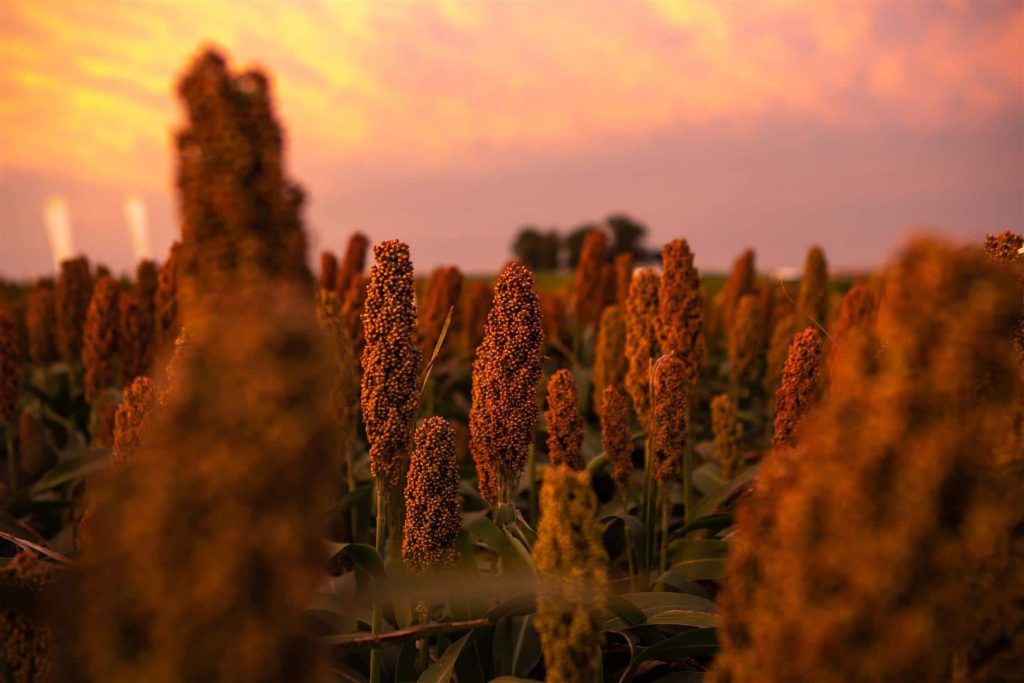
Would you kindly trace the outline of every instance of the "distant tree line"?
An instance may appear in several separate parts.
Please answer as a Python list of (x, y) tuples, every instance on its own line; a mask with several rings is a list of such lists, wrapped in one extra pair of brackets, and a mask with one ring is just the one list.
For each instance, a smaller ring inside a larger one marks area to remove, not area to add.
[(619, 253), (632, 252), (636, 263), (649, 262), (657, 258), (656, 252), (647, 249), (644, 243), (647, 233), (647, 226), (624, 214), (614, 214), (607, 217), (603, 223), (585, 223), (574, 228), (566, 233), (557, 228), (541, 229), (533, 225), (523, 226), (517, 233), (512, 245), (513, 254), (525, 265), (533, 271), (554, 271), (564, 267), (570, 269), (576, 269), (586, 234), (593, 229), (605, 230), (610, 234), (608, 257), (612, 258)]

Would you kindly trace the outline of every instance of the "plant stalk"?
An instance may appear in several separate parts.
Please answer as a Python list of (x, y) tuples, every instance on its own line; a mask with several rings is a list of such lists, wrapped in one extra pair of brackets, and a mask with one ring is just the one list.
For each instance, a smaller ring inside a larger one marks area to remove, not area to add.
[(538, 520), (538, 505), (537, 474), (535, 445), (531, 443), (528, 450), (527, 467), (529, 482), (529, 519), (532, 528), (536, 529)]
[[(386, 547), (387, 509), (384, 490), (379, 479), (376, 484), (376, 524), (375, 547), (379, 555), (383, 556)], [(379, 586), (374, 598), (371, 625), (371, 635), (375, 637), (380, 635), (382, 616), (382, 607)], [(370, 683), (380, 683), (381, 678), (382, 656), (380, 649), (375, 647), (370, 654)]]

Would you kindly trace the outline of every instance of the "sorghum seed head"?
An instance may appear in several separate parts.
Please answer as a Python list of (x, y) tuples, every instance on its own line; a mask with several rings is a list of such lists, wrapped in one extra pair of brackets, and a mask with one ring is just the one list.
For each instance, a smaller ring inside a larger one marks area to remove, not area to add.
[(58, 357), (55, 294), (52, 283), (45, 280), (40, 280), (28, 295), (26, 307), (26, 320), (28, 339), (29, 358), (34, 363), (43, 364), (52, 362)]
[(542, 316), (532, 273), (520, 263), (512, 262), (505, 266), (495, 284), (493, 305), (488, 315), (483, 340), (477, 349), (472, 371), (472, 403), (470, 411), (470, 448), (477, 470), (481, 494), (491, 503), (510, 502), (514, 498), (529, 446), (532, 442), (538, 415), (537, 386), (542, 376), (544, 335)]
[[(421, 352), (425, 361), (429, 359), (439, 339), (446, 320), (452, 311), (452, 325), (457, 321), (453, 309), (458, 305), (463, 279), (460, 270), (452, 265), (435, 269), (428, 279), (425, 289), (425, 304), (420, 313), (419, 334)], [(454, 330), (451, 326), (446, 336), (446, 342), (438, 353), (444, 354), (446, 348), (451, 348), (451, 337)]]
[(580, 411), (577, 389), (571, 373), (565, 369), (560, 369), (553, 374), (547, 384), (548, 398), (548, 409), (545, 414), (548, 433), (547, 443), (549, 460), (552, 466), (564, 465), (577, 470), (584, 469), (586, 464), (581, 451), (583, 438), (583, 420)]
[(628, 360), (626, 354), (626, 327), (622, 309), (619, 305), (612, 305), (605, 308), (601, 318), (595, 350), (595, 356), (593, 372), (593, 408), (598, 415), (602, 414), (603, 397), (606, 387), (623, 388), (626, 374), (628, 370)]
[(160, 268), (157, 277), (157, 289), (155, 293), (154, 302), (156, 337), (158, 348), (165, 351), (172, 347), (179, 334), (181, 327), (179, 313), (177, 288), (179, 255), (181, 250), (180, 243), (176, 242), (170, 247), (168, 258)]
[(11, 424), (15, 416), (17, 403), (20, 392), (21, 374), (22, 370), (16, 330), (14, 322), (8, 311), (0, 309), (0, 420)]
[(625, 396), (613, 386), (607, 386), (603, 393), (603, 411), (600, 418), (603, 450), (613, 466), (612, 479), (623, 484), (627, 482), (633, 470), (632, 458), (633, 448), (628, 402)]
[(52, 630), (40, 615), (40, 605), (58, 577), (54, 566), (37, 558), (29, 551), (20, 551), (0, 573), (0, 586), (4, 595), (20, 595), (19, 605), (0, 605), (0, 667), (5, 673), (5, 679), (15, 683), (39, 683), (54, 680), (54, 636)]
[(742, 443), (742, 425), (738, 422), (736, 407), (728, 395), (722, 394), (714, 398), (711, 403), (711, 413), (717, 461), (726, 479), (731, 479), (738, 474), (743, 455), (741, 451)]
[(737, 306), (730, 334), (728, 347), (731, 375), (731, 384), (735, 395), (742, 399), (748, 398), (760, 388), (764, 374), (766, 338), (764, 327), (764, 317), (760, 307), (759, 297), (755, 294), (746, 294), (741, 297)]
[(158, 338), (156, 308), (156, 297), (159, 286), (158, 281), (159, 277), (157, 266), (153, 260), (143, 260), (138, 263), (136, 271), (135, 299), (139, 309), (141, 333), (145, 341), (142, 351), (142, 365), (148, 369), (154, 362)]
[(88, 261), (83, 257), (62, 261), (56, 291), (57, 345), (62, 360), (71, 363), (78, 363), (81, 359), (83, 330), (92, 293), (93, 283)]
[(663, 271), (659, 286), (656, 328), (661, 354), (677, 356), (684, 364), (692, 387), (699, 377), (705, 354), (704, 323), (704, 306), (699, 274), (693, 263), (693, 255), (685, 239), (677, 239), (665, 245), (662, 250)]
[(589, 473), (562, 467), (551, 467), (546, 470), (540, 494), (540, 521), (533, 556), (541, 580), (537, 594), (537, 608), (534, 624), (540, 637), (546, 672), (545, 680), (553, 683), (588, 682), (595, 679), (601, 643), (601, 620), (608, 593), (607, 558), (601, 539), (601, 527), (597, 520), (597, 500), (592, 490)]
[(453, 566), (457, 559), (455, 542), (462, 525), (461, 509), (458, 494), (460, 479), (454, 444), (454, 433), (448, 421), (440, 417), (433, 417), (424, 421), (416, 431), (414, 448), (410, 460), (404, 495), (406, 508), (402, 546), (402, 556), (406, 566), (412, 574)]
[(319, 289), (324, 289), (333, 291), (337, 280), (338, 268), (338, 263), (336, 255), (330, 251), (326, 250), (321, 252), (320, 259), (319, 284)]
[(483, 340), (485, 326), (493, 295), (489, 286), (485, 281), (477, 280), (469, 282), (462, 299), (459, 313), (460, 321), (460, 329), (462, 340), (462, 348), (465, 358), (471, 358), (474, 354), (475, 350)]
[(776, 395), (776, 404), (773, 437), (773, 446), (792, 446), (795, 442), (798, 428), (808, 412), (818, 400), (820, 389), (820, 358), (822, 350), (822, 337), (815, 328), (807, 328), (794, 337), (782, 372), (781, 385)]
[(149, 331), (143, 324), (143, 316), (134, 294), (123, 291), (119, 293), (118, 340), (122, 361), (122, 382), (126, 384), (131, 382), (134, 378), (148, 373), (149, 368), (146, 361), (147, 353), (152, 341), (147, 335)]
[(630, 252), (622, 252), (615, 256), (613, 264), (615, 269), (616, 287), (616, 302), (620, 307), (624, 307), (629, 291), (634, 269), (634, 255)]
[(655, 327), (658, 313), (659, 277), (649, 269), (641, 269), (634, 274), (626, 304), (625, 319), (626, 334), (625, 349), (628, 361), (628, 369), (624, 380), (626, 389), (631, 399), (635, 414), (643, 425), (648, 425), (650, 420), (650, 383), (651, 365), (660, 355), (657, 334)]
[(817, 246), (809, 248), (806, 258), (802, 280), (800, 286), (798, 302), (799, 315), (803, 316), (801, 324), (807, 324), (809, 318), (822, 326), (826, 324), (829, 307), (829, 277), (826, 259), (823, 250)]
[(1006, 603), (1007, 550), (1019, 535), (1024, 496), (1020, 481), (1001, 461), (1008, 406), (1021, 396), (1019, 362), (1012, 347), (1014, 314), (1020, 305), (1009, 275), (986, 262), (979, 252), (923, 241), (913, 244), (889, 272), (873, 335), (855, 334), (836, 362), (840, 377), (808, 418), (795, 448), (774, 448), (764, 460), (753, 494), (739, 512), (719, 606), (721, 651), (711, 680), (738, 683), (758, 681), (951, 680), (951, 653), (966, 653), (966, 679), (975, 680), (976, 642), (1008, 654), (1014, 643), (992, 641), (979, 624), (1001, 618), (993, 603)]
[(341, 315), (356, 353), (360, 355), (365, 344), (362, 321), (362, 316), (366, 299), (368, 279), (363, 274), (358, 274), (353, 277), (348, 290), (342, 297)]
[(727, 335), (731, 333), (742, 297), (753, 293), (755, 288), (755, 252), (751, 249), (746, 249), (735, 260), (722, 292), (722, 312), (724, 329)]
[(333, 383), (331, 398), (345, 445), (357, 427), (360, 396), (359, 366), (356, 357), (356, 353), (349, 335), (338, 298), (332, 291), (321, 289), (317, 305), (317, 316), (321, 329), (325, 331), (330, 341)]
[(597, 324), (604, 302), (602, 274), (608, 237), (603, 229), (591, 229), (585, 236), (574, 280), (574, 312), (578, 326), (585, 327)]
[(689, 370), (682, 360), (674, 356), (665, 356), (658, 361), (654, 369), (654, 411), (653, 455), (652, 468), (655, 479), (662, 485), (678, 476), (688, 436), (688, 409), (689, 393), (691, 388)]
[(350, 237), (340, 266), (337, 271), (334, 287), (335, 292), (342, 298), (349, 292), (355, 280), (363, 275), (365, 267), (367, 253), (370, 243), (368, 238), (361, 233), (355, 232)]
[(395, 239), (374, 245), (375, 262), (371, 269), (362, 319), (365, 344), (362, 356), (361, 407), (368, 440), (373, 474), (389, 495), (399, 489), (409, 455), (413, 424), (419, 401), (419, 387), (417, 383), (420, 354), (415, 342), (416, 310), (414, 299), (414, 274), (408, 246)]
[(96, 283), (88, 309), (83, 339), (82, 362), (86, 370), (85, 383), (85, 398), (90, 404), (98, 394), (106, 388), (114, 386), (117, 380), (115, 357), (118, 351), (119, 310), (118, 306), (119, 290), (117, 282), (108, 276), (103, 276)]
[(147, 376), (137, 376), (125, 390), (123, 400), (116, 410), (111, 461), (113, 467), (124, 467), (129, 465), (140, 442), (143, 426), (155, 403), (156, 393), (152, 382)]
[(195, 319), (189, 343), (182, 348), (166, 403), (151, 414), (130, 467), (112, 468), (90, 488), (89, 550), (78, 558), (76, 577), (62, 608), (72, 620), (68, 656), (84, 681), (322, 681), (326, 664), (306, 622), (305, 609), (322, 574), (321, 522), (336, 490), (337, 455), (336, 428), (330, 408), (328, 354), (308, 301), (274, 284), (263, 291), (250, 290), (241, 295), (254, 297)]

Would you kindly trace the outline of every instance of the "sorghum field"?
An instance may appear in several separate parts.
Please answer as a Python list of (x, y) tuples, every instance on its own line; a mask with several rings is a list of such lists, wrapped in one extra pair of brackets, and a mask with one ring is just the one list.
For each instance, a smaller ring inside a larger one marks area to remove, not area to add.
[(831, 277), (826, 253), (810, 244), (800, 280), (784, 283), (759, 273), (753, 251), (740, 252), (724, 284), (701, 279), (684, 233), (640, 264), (600, 227), (586, 234), (575, 271), (538, 291), (534, 273), (520, 262), (496, 263), (492, 279), (466, 278), (453, 266), (422, 273), (400, 234), (375, 244), (359, 233), (308, 269), (302, 191), (284, 171), (283, 133), (265, 75), (233, 72), (217, 52), (203, 52), (187, 67), (177, 86), (187, 121), (176, 137), (180, 238), (162, 262), (141, 261), (133, 278), (118, 279), (82, 258), (64, 261), (55, 281), (5, 282), (0, 300), (0, 414), (4, 434), (0, 524), (0, 679), (7, 681), (401, 681), (477, 683), (492, 681), (722, 683), (1024, 680), (1024, 392), (1024, 238), (1008, 231), (979, 244), (953, 244), (925, 236), (912, 239), (886, 268), (854, 280)]

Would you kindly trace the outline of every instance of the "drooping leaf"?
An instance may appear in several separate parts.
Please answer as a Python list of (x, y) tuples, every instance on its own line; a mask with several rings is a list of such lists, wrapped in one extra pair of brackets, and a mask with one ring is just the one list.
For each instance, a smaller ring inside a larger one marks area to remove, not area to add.
[(451, 644), (445, 651), (418, 679), (418, 683), (449, 683), (454, 673), (456, 662), (473, 634), (472, 630)]

